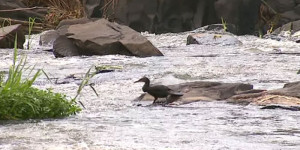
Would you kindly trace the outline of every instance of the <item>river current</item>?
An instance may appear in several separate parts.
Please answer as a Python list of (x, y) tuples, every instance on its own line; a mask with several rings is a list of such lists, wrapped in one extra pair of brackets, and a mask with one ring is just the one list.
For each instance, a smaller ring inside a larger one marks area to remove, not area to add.
[[(172, 108), (168, 107), (137, 107), (137, 103), (148, 104), (152, 102), (134, 102), (133, 100), (142, 93), (142, 84), (132, 83), (145, 75), (154, 82), (168, 85), (192, 81), (240, 82), (253, 84), (255, 89), (273, 89), (280, 88), (286, 83), (300, 80), (300, 75), (296, 74), (300, 67), (300, 45), (289, 41), (277, 41), (269, 39), (262, 39), (252, 36), (241, 36), (237, 37), (243, 44), (239, 46), (205, 45), (186, 45), (186, 39), (189, 32), (176, 34), (171, 33), (158, 35), (142, 33), (166, 56), (142, 58), (115, 55), (84, 57), (54, 58), (53, 54), (44, 50), (50, 48), (38, 46), (38, 34), (31, 44), (32, 50), (20, 50), (19, 54), (27, 54), (27, 64), (38, 69), (43, 69), (50, 77), (60, 81), (72, 74), (81, 79), (90, 67), (104, 65), (120, 66), (123, 68), (113, 72), (98, 74), (92, 78), (90, 82), (95, 83), (95, 88), (99, 94), (98, 98), (89, 87), (85, 87), (78, 99), (84, 103), (86, 109), (76, 115), (62, 119), (18, 121), (0, 121), (0, 149), (10, 150), (29, 149), (39, 150), (44, 149), (112, 150), (246, 150), (250, 149), (263, 150), (269, 149), (276, 150), (300, 149), (300, 112), (284, 110), (262, 110), (259, 106), (230, 104), (223, 101), (203, 101)], [(42, 76), (37, 80), (34, 86), (44, 89), (51, 88), (56, 92), (61, 92), (71, 97), (75, 96), (80, 80), (73, 80), (65, 84), (56, 84), (47, 82), (46, 77)], [(12, 62), (13, 49), (0, 49), (0, 71), (7, 71)], [(288, 54), (276, 54), (279, 50)]]

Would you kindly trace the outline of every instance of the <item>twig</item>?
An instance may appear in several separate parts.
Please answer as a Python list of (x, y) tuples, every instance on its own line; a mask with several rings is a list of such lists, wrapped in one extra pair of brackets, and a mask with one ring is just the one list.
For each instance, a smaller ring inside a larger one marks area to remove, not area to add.
[(10, 12), (15, 11), (28, 10), (38, 9), (42, 9), (46, 8), (49, 9), (49, 7), (32, 7), (30, 8), (19, 8), (7, 10), (0, 10), (0, 12)]
[[(3, 20), (8, 20), (9, 19), (10, 20), (12, 24), (21, 24), (27, 26), (29, 25), (29, 22), (27, 21), (17, 20), (8, 18), (4, 18), (0, 17), (0, 22), (5, 21)], [(44, 28), (44, 26), (48, 28), (52, 28), (50, 29), (55, 28), (53, 26), (41, 23), (35, 23), (35, 26), (43, 26)]]

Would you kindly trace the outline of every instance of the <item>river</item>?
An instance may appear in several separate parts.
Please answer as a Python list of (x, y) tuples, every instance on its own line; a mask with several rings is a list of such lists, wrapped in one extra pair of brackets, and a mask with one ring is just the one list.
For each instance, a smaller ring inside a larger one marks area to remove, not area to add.
[[(263, 150), (270, 149), (277, 150), (300, 149), (300, 112), (284, 110), (261, 110), (259, 106), (230, 104), (223, 101), (206, 101), (194, 103), (172, 108), (168, 107), (137, 107), (133, 100), (142, 93), (142, 84), (132, 83), (145, 75), (155, 83), (167, 84), (174, 84), (192, 81), (240, 82), (253, 84), (255, 89), (274, 89), (282, 87), (287, 82), (300, 81), (300, 75), (296, 74), (300, 67), (300, 54), (274, 54), (273, 52), (287, 52), (300, 53), (300, 48), (299, 44), (287, 41), (278, 41), (267, 39), (262, 39), (252, 36), (242, 36), (236, 37), (244, 44), (239, 46), (205, 45), (186, 45), (186, 39), (189, 32), (175, 34), (171, 33), (158, 35), (143, 33), (165, 56), (159, 57), (140, 58), (128, 56), (118, 56), (114, 55), (85, 57), (55, 58), (51, 52), (42, 51), (49, 48), (38, 46), (38, 36), (31, 42), (32, 50), (20, 50), (21, 54), (27, 54), (27, 65), (32, 66), (36, 65), (36, 69), (43, 69), (52, 78), (62, 79), (73, 74), (80, 79), (92, 65), (107, 65), (122, 66), (122, 69), (114, 72), (98, 74), (91, 79), (98, 93), (98, 98), (88, 86), (83, 90), (79, 100), (83, 102), (86, 108), (77, 115), (61, 119), (18, 121), (0, 121), (0, 149), (10, 150), (29, 149), (39, 150), (44, 149), (113, 150), (226, 150), (245, 150), (250, 149)], [(56, 92), (61, 92), (71, 97), (75, 96), (80, 80), (73, 80), (69, 83), (63, 84), (55, 84), (46, 81), (46, 77), (42, 76), (37, 81), (34, 86), (44, 89), (51, 88)], [(12, 49), (0, 49), (0, 71), (7, 71), (9, 66), (12, 62)], [(140, 102), (146, 105), (152, 102)]]

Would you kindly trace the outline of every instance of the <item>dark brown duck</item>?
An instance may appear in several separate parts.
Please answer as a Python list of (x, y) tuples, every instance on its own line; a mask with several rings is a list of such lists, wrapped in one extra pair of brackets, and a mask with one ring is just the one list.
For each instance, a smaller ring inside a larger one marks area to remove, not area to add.
[(143, 82), (145, 83), (143, 87), (142, 88), (143, 92), (146, 92), (155, 98), (153, 102), (154, 104), (158, 98), (166, 98), (166, 100), (169, 95), (179, 96), (183, 96), (183, 94), (181, 93), (177, 93), (173, 91), (173, 90), (166, 86), (162, 85), (160, 85), (150, 86), (150, 80), (146, 77), (144, 77), (140, 79), (139, 80), (134, 82), (135, 83), (139, 82)]

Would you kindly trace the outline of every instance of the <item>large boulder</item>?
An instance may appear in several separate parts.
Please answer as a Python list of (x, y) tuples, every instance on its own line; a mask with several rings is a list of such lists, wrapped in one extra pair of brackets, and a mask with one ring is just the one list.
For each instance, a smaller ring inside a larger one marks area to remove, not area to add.
[(17, 34), (17, 48), (23, 49), (23, 45), (25, 41), (25, 37), (23, 32), (22, 25), (18, 24), (14, 25), (3, 27), (0, 30), (0, 48), (14, 48), (15, 37)]
[[(77, 24), (69, 25), (62, 25), (58, 30), (60, 35), (66, 37), (61, 39), (68, 43), (65, 48), (63, 48), (64, 44), (56, 40), (57, 42), (54, 42), (53, 50), (57, 57), (67, 56), (84, 55), (107, 55), (116, 54), (134, 56), (144, 57), (155, 56), (164, 56), (157, 48), (153, 46), (151, 42), (149, 41), (139, 33), (130, 28), (126, 26), (111, 22), (104, 19), (97, 20), (92, 20), (86, 23)], [(77, 47), (78, 51), (68, 53), (64, 50), (70, 49), (70, 44), (73, 43)], [(70, 40), (71, 41), (67, 42), (66, 38)], [(58, 42), (60, 46), (57, 46)], [(63, 55), (67, 53), (69, 55)]]

